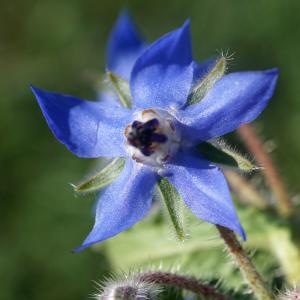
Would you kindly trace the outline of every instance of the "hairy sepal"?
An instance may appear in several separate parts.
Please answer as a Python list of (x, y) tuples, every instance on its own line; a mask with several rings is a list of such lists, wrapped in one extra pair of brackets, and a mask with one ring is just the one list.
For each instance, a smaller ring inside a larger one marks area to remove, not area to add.
[(188, 105), (196, 104), (202, 100), (208, 92), (218, 80), (222, 78), (225, 73), (227, 62), (226, 64), (226, 59), (222, 54), (215, 62), (215, 63), (208, 73), (196, 83), (188, 99), (187, 104)]
[(77, 185), (72, 185), (76, 193), (85, 193), (94, 192), (99, 190), (110, 184), (112, 182), (117, 178), (123, 169), (125, 164), (125, 158), (120, 157), (113, 160), (109, 163), (102, 169), (98, 172), (92, 176), (83, 181)]
[(158, 183), (158, 189), (159, 195), (161, 199), (164, 204), (169, 217), (174, 229), (177, 238), (181, 241), (185, 240), (186, 236), (184, 228), (184, 208), (183, 201), (180, 195), (173, 185), (165, 178), (161, 178)]
[(229, 167), (236, 168), (242, 171), (246, 172), (250, 172), (259, 169), (258, 167), (249, 160), (240, 154), (235, 151), (230, 147), (223, 142), (213, 143), (207, 142), (203, 142), (197, 145), (197, 150), (208, 160), (214, 163)]
[(132, 99), (130, 91), (129, 83), (128, 82), (117, 75), (115, 73), (108, 71), (107, 73), (107, 77), (108, 79), (115, 91), (118, 96), (120, 102), (123, 106), (127, 108), (131, 108), (132, 106)]

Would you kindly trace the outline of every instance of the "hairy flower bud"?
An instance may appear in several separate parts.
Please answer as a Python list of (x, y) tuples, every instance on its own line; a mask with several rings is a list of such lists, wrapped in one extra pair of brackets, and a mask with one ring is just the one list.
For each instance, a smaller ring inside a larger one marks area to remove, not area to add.
[(94, 294), (94, 299), (99, 300), (156, 300), (161, 290), (159, 286), (153, 283), (146, 282), (142, 281), (136, 276), (126, 276), (122, 279), (118, 279), (114, 278), (107, 280), (104, 284), (99, 286), (99, 293)]
[(174, 287), (180, 290), (187, 290), (203, 297), (209, 297), (218, 300), (225, 300), (229, 299), (225, 295), (221, 293), (215, 288), (193, 277), (178, 274), (170, 272), (156, 271), (149, 271), (141, 273), (132, 273), (128, 275), (123, 275), (123, 279), (120, 280), (115, 277), (108, 280), (102, 284), (98, 284), (99, 289), (98, 293), (94, 294), (94, 300), (156, 300), (162, 291), (162, 287)]
[(283, 294), (279, 296), (278, 300), (300, 300), (300, 290), (299, 288), (295, 288), (292, 290), (288, 290)]

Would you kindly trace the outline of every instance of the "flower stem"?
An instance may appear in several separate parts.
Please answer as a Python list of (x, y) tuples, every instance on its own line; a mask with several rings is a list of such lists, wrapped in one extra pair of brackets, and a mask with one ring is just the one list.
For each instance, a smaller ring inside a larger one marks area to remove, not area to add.
[(251, 288), (253, 293), (258, 300), (271, 300), (275, 298), (272, 295), (268, 290), (265, 285), (260, 275), (257, 271), (250, 259), (246, 254), (242, 246), (237, 239), (233, 231), (221, 226), (217, 225), (216, 226), (226, 245), (229, 252), (238, 266), (244, 278), (248, 284)]
[(291, 201), (287, 193), (282, 179), (274, 163), (271, 158), (267, 153), (264, 148), (264, 146), (254, 127), (249, 124), (243, 124), (237, 131), (242, 140), (244, 141), (248, 149), (252, 154), (259, 165), (263, 167), (262, 171), (265, 177), (277, 200), (278, 205), (278, 209), (281, 215), (287, 217), (291, 215), (293, 210)]
[(229, 300), (226, 296), (222, 294), (214, 288), (200, 281), (193, 277), (180, 275), (172, 273), (166, 272), (157, 272), (149, 272), (143, 273), (139, 275), (139, 279), (142, 281), (154, 283), (174, 286), (183, 289), (188, 290), (202, 296), (207, 297), (218, 300)]

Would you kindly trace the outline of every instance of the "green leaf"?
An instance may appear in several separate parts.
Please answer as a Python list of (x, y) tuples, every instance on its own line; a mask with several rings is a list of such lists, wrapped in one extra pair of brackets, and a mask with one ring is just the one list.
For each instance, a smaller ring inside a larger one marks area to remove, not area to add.
[(226, 59), (224, 56), (220, 56), (216, 61), (214, 65), (211, 69), (195, 86), (187, 102), (187, 105), (190, 105), (195, 104), (201, 101), (217, 81), (222, 78), (226, 70)]
[(112, 182), (116, 179), (123, 169), (125, 164), (125, 158), (117, 158), (113, 160), (97, 173), (91, 177), (83, 181), (77, 185), (72, 185), (74, 189), (75, 192), (80, 193), (94, 192), (106, 186)]
[(196, 147), (199, 151), (205, 158), (214, 163), (237, 168), (243, 171), (250, 172), (259, 168), (249, 160), (238, 153), (234, 151), (224, 143), (215, 144), (215, 145), (208, 142), (203, 142)]
[(163, 177), (158, 183), (158, 188), (159, 194), (161, 198), (164, 203), (168, 213), (168, 215), (175, 231), (176, 235), (181, 242), (185, 239), (184, 224), (184, 209), (183, 200), (180, 195), (172, 184), (170, 184), (168, 180)]
[(107, 76), (109, 80), (117, 94), (122, 105), (127, 108), (131, 108), (132, 104), (132, 100), (130, 90), (129, 84), (128, 82), (117, 75), (111, 72), (107, 72)]

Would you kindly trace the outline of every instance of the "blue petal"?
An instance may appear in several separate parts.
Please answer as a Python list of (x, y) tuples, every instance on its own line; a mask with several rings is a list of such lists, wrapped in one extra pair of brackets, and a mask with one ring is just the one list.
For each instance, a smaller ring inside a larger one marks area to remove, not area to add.
[(186, 21), (182, 27), (164, 36), (149, 46), (136, 61), (131, 74), (131, 91), (134, 103), (138, 108), (155, 107), (167, 108), (172, 105), (182, 106), (186, 102), (193, 80), (193, 69), (192, 54), (189, 27), (189, 21)]
[(108, 157), (121, 156), (126, 156), (124, 145), (124, 135), (123, 133), (125, 126), (131, 122), (131, 111), (123, 108), (119, 108), (115, 106), (110, 107), (104, 103), (96, 102), (86, 101), (70, 96), (44, 91), (31, 86), (31, 89), (35, 96), (39, 104), (48, 125), (57, 139), (62, 143), (72, 152), (80, 157), (95, 157), (104, 156)]
[(91, 245), (112, 237), (125, 230), (126, 230), (145, 217), (150, 209), (153, 195), (153, 191), (156, 181), (156, 174), (148, 167), (134, 162), (130, 159), (128, 159), (124, 168), (124, 169), (118, 179), (109, 186), (101, 195), (97, 205), (95, 225), (90, 233), (81, 246), (73, 251), (78, 252)]
[(96, 100), (101, 102), (105, 105), (111, 106), (115, 106), (119, 108), (124, 108), (124, 107), (121, 102), (120, 103), (119, 97), (116, 92), (112, 89), (108, 90), (107, 90), (99, 92)]
[(134, 63), (139, 55), (140, 55), (144, 48), (144, 43), (142, 38), (137, 31), (135, 26), (128, 13), (125, 11), (120, 14), (120, 15), (112, 31), (108, 42), (107, 51), (107, 65), (108, 69), (114, 72), (119, 75), (124, 79), (129, 80), (131, 71)]
[(185, 138), (204, 141), (210, 139), (221, 136), (234, 130), (243, 124), (248, 123), (256, 119), (266, 106), (273, 94), (278, 76), (278, 69), (273, 69), (265, 71), (239, 72), (226, 75), (214, 85), (214, 86), (200, 103), (189, 106), (183, 110), (177, 112), (177, 119), (187, 127), (183, 134)]
[(222, 172), (214, 165), (202, 158), (198, 157), (190, 152), (185, 151), (178, 153), (177, 161), (172, 164), (168, 165), (167, 170), (169, 174), (168, 180), (173, 184), (181, 195), (186, 204), (197, 217), (209, 223), (220, 225), (229, 228), (239, 234), (246, 240), (246, 237), (243, 229), (240, 223), (233, 204), (227, 183)]

